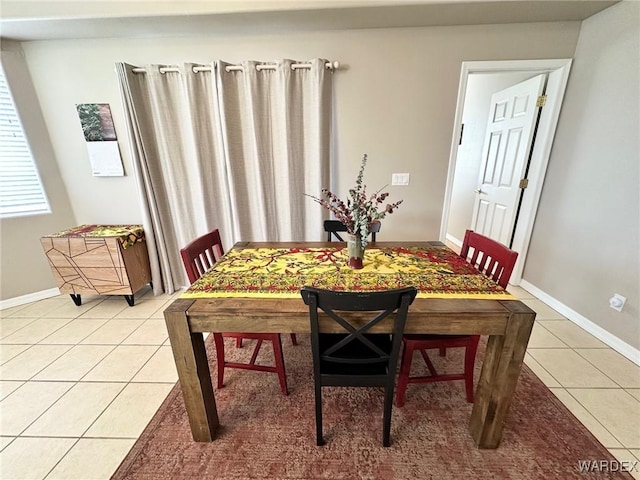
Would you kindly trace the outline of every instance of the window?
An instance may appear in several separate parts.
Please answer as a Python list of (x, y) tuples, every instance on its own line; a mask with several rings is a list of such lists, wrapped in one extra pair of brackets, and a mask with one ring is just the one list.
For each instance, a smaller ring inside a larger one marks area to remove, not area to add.
[(17, 111), (3, 71), (0, 67), (0, 218), (4, 218), (47, 213), (51, 211)]

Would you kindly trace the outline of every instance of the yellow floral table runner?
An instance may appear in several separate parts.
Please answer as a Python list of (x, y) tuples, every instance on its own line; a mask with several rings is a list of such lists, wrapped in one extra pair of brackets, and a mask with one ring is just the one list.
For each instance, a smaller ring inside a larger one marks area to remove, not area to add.
[(181, 298), (240, 297), (269, 298), (297, 298), (301, 287), (307, 286), (338, 291), (374, 291), (416, 286), (419, 298), (435, 298), (514, 299), (511, 295), (452, 251), (443, 247), (420, 247), (366, 248), (363, 268), (355, 271), (347, 266), (347, 250), (345, 246), (327, 248), (250, 248), (234, 249), (229, 252), (183, 294)]
[(56, 233), (44, 237), (66, 237), (89, 238), (94, 238), (117, 237), (123, 248), (127, 248), (138, 242), (144, 241), (144, 231), (142, 225), (81, 225)]

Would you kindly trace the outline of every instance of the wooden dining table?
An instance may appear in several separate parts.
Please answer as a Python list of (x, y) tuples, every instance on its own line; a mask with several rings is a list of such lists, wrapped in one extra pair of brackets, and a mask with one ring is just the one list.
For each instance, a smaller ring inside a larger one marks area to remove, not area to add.
[[(497, 448), (500, 444), (510, 405), (518, 380), (535, 317), (534, 311), (496, 285), (490, 285), (491, 291), (485, 292), (473, 285), (484, 275), (474, 277), (464, 270), (459, 278), (472, 279), (460, 290), (454, 281), (457, 270), (466, 268), (442, 242), (384, 242), (370, 243), (365, 254), (365, 267), (362, 272), (345, 269), (341, 261), (346, 253), (345, 243), (316, 242), (270, 243), (245, 242), (236, 244), (216, 265), (165, 310), (164, 314), (193, 438), (197, 442), (212, 442), (220, 425), (203, 332), (249, 332), (310, 333), (309, 311), (299, 294), (302, 283), (331, 284), (334, 289), (356, 290), (379, 289), (385, 286), (377, 277), (391, 279), (395, 288), (407, 282), (417, 283), (418, 295), (410, 308), (404, 333), (457, 334), (476, 334), (488, 336), (487, 344), (469, 424), (469, 432), (478, 448)], [(250, 285), (248, 254), (267, 251), (281, 263), (265, 260), (255, 282)], [(310, 274), (314, 269), (309, 257), (328, 264), (327, 270)], [(406, 271), (406, 275), (390, 273), (394, 261)], [(297, 260), (283, 260), (284, 254), (272, 252), (295, 252)], [(388, 324), (377, 325), (377, 332), (392, 332)], [(337, 276), (329, 278), (328, 272), (335, 272)]]

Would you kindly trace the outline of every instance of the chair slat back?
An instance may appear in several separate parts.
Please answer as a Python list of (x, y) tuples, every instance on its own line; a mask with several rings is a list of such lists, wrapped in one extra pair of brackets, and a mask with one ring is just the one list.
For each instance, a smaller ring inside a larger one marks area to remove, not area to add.
[[(389, 368), (395, 370), (400, 345), (409, 306), (413, 301), (417, 293), (415, 287), (377, 292), (360, 293), (356, 292), (338, 292), (304, 287), (301, 291), (302, 298), (309, 307), (311, 326), (312, 347), (315, 365), (321, 365), (320, 361), (356, 365), (379, 363), (389, 363)], [(366, 336), (366, 332), (386, 318), (391, 316), (395, 311), (392, 346), (391, 352), (382, 350)], [(344, 338), (331, 344), (321, 352), (319, 339), (321, 333), (334, 330), (324, 327), (318, 316), (321, 309), (328, 317), (341, 326), (344, 331)], [(340, 312), (371, 312), (372, 316), (368, 320), (363, 322), (360, 316), (357, 323), (344, 317)], [(362, 355), (355, 357), (344, 357), (339, 354), (353, 342), (359, 342), (358, 346)]]
[(493, 280), (505, 289), (509, 281), (518, 256), (518, 253), (510, 249), (504, 245), (490, 238), (472, 231), (467, 229), (460, 255), (481, 272)]
[[(340, 242), (346, 241), (341, 237), (340, 233), (347, 232), (346, 226), (341, 222), (337, 220), (324, 220), (324, 231), (327, 232), (327, 241), (332, 241), (332, 237), (336, 236), (334, 237)], [(371, 237), (373, 242), (377, 241), (376, 240), (376, 235), (380, 230), (381, 222), (377, 221), (371, 224), (370, 229)]]
[(197, 280), (219, 260), (224, 254), (220, 235), (218, 229), (214, 230), (195, 239), (183, 248), (180, 252), (189, 281), (193, 283)]

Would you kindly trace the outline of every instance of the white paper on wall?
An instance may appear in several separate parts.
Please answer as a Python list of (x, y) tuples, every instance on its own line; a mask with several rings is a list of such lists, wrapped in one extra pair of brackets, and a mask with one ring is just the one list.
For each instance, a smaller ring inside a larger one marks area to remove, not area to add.
[(117, 141), (97, 141), (95, 142), (86, 142), (93, 176), (123, 176), (124, 172)]
[(93, 176), (123, 176), (124, 172), (117, 141), (115, 129), (109, 105), (105, 104), (77, 104), (76, 107), (87, 146)]

